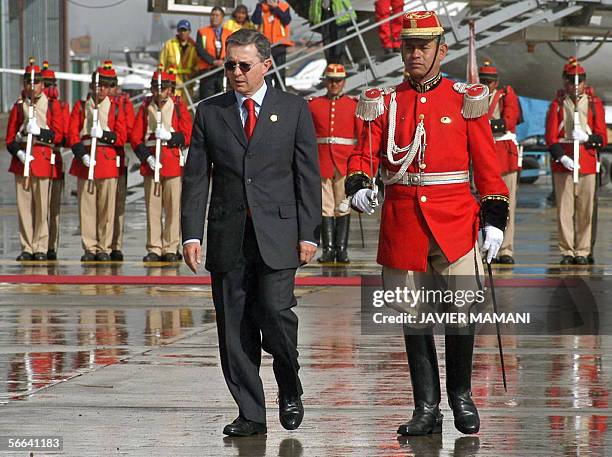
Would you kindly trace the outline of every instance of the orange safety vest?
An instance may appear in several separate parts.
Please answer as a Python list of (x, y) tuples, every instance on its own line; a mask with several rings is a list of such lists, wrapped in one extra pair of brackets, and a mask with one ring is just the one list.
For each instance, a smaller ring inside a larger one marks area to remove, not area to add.
[[(293, 46), (294, 42), (290, 40), (290, 29), (289, 25), (285, 26), (280, 21), (271, 11), (270, 6), (266, 3), (261, 3), (262, 15), (262, 22), (258, 30), (267, 37), (273, 45), (278, 42), (282, 42), (283, 45), (288, 46)], [(289, 10), (289, 6), (287, 3), (280, 1), (278, 7), (283, 11)]]
[[(214, 29), (210, 26), (207, 27), (203, 27), (198, 30), (202, 41), (202, 45), (206, 52), (212, 56), (216, 60), (225, 58), (225, 44), (227, 39), (232, 32), (222, 27), (221, 40), (221, 45), (219, 54), (217, 58), (216, 35)], [(206, 70), (214, 67), (200, 58), (198, 65), (198, 70)]]

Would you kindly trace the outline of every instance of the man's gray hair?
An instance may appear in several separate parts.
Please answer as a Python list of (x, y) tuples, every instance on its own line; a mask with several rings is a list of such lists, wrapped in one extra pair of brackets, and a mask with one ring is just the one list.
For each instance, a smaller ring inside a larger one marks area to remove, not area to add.
[(226, 43), (226, 51), (231, 46), (246, 46), (252, 44), (254, 44), (262, 61), (271, 57), (271, 45), (269, 40), (261, 33), (253, 30), (244, 29), (240, 29), (228, 37)]

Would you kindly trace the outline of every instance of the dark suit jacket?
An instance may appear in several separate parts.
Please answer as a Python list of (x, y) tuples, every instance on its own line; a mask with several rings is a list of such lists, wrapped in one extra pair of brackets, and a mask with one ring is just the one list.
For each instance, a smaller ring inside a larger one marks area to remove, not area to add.
[(317, 234), (321, 219), (321, 184), (314, 127), (306, 101), (297, 96), (268, 87), (251, 140), (248, 144), (241, 122), (235, 94), (231, 91), (200, 103), (196, 112), (190, 149), (184, 169), (181, 209), (182, 240), (198, 239), (202, 242), (210, 179), (212, 178), (212, 192), (209, 211), (206, 251), (206, 269), (215, 272), (228, 272), (239, 265), (247, 208), (250, 208), (259, 249), (264, 262), (272, 269), (296, 268), (299, 264), (298, 241), (318, 241)]

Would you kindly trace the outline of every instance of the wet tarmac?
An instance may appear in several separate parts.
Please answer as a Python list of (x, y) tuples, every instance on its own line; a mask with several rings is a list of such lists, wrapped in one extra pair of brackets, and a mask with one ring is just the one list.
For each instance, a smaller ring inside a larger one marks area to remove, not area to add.
[[(398, 439), (396, 429), (411, 413), (412, 398), (401, 334), (363, 335), (360, 326), (360, 287), (337, 284), (298, 287), (301, 377), (304, 385), (305, 420), (299, 430), (290, 433), (281, 428), (277, 418), (276, 389), (269, 356), (263, 358), (261, 371), (267, 393), (268, 436), (242, 439), (223, 438), (222, 427), (234, 419), (238, 412), (225, 386), (219, 364), (215, 317), (209, 285), (168, 285), (161, 278), (191, 275), (183, 265), (144, 265), (144, 204), (138, 201), (129, 204), (126, 218), (125, 263), (82, 264), (74, 196), (64, 195), (60, 260), (56, 262), (19, 264), (13, 260), (19, 252), (11, 177), (4, 173), (0, 182), (8, 190), (0, 195), (0, 275), (33, 275), (148, 276), (160, 280), (154, 285), (110, 284), (24, 284), (17, 279), (0, 284), (0, 436), (63, 436), (63, 456), (303, 456), (307, 457), (482, 456), (612, 456), (612, 411), (609, 396), (612, 385), (612, 332), (601, 331), (599, 335), (503, 335), (509, 392), (504, 391), (495, 336), (478, 335), (474, 360), (473, 393), (482, 417), (482, 428), (477, 436), (465, 436), (456, 431), (443, 393), (444, 432), (442, 436)], [(550, 282), (578, 276), (588, 281), (605, 281), (612, 267), (610, 191), (606, 190), (600, 201), (596, 265), (589, 267), (558, 267), (555, 210), (546, 204), (551, 182), (542, 178), (536, 184), (521, 186), (517, 219), (516, 266), (496, 268), (500, 295), (512, 303), (536, 293), (551, 301)], [(358, 219), (354, 216), (351, 231), (351, 263), (349, 267), (311, 265), (299, 271), (299, 277), (350, 278), (362, 274), (379, 274), (375, 259), (377, 218), (363, 218), (366, 247), (362, 249)], [(443, 343), (437, 340), (444, 386)], [(606, 304), (606, 286), (592, 292)], [(602, 320), (608, 319), (612, 309), (599, 309)]]

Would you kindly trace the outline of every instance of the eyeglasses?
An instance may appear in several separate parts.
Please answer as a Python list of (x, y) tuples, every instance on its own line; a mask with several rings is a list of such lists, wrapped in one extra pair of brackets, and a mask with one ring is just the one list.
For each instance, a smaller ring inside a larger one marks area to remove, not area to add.
[(256, 65), (261, 62), (254, 63), (256, 64), (252, 64), (245, 62), (236, 62), (228, 60), (224, 64), (224, 68), (228, 71), (235, 71), (236, 67), (239, 67), (242, 73), (246, 73), (251, 70), (251, 68), (255, 65)]

